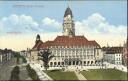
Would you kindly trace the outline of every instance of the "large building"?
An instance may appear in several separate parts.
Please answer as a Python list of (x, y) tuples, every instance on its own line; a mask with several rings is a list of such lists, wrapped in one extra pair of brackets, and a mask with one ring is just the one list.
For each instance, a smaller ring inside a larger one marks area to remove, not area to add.
[(52, 41), (47, 41), (45, 42), (41, 41), (40, 36), (41, 35), (37, 35), (35, 45), (32, 50), (31, 55), (31, 60), (33, 61), (37, 61), (39, 53), (45, 51), (43, 50), (49, 49), (54, 56), (49, 63), (50, 66), (53, 67), (71, 66), (79, 66), (77, 65), (84, 66), (91, 66), (100, 65), (102, 61), (103, 57), (103, 53), (102, 53), (100, 45), (94, 40), (88, 40), (86, 37), (82, 36), (76, 36), (75, 33), (75, 25), (72, 12), (70, 8), (68, 7), (65, 12), (64, 16), (63, 25), (63, 34), (62, 36), (58, 36)]

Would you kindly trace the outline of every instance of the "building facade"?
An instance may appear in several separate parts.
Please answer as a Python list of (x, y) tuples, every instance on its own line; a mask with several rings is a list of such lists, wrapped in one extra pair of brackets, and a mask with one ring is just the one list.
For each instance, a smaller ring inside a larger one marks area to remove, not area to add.
[(36, 61), (37, 61), (39, 53), (45, 51), (43, 50), (49, 49), (50, 51), (54, 56), (49, 63), (50, 66), (52, 67), (56, 67), (73, 66), (92, 66), (99, 65), (103, 58), (103, 54), (100, 45), (94, 40), (89, 41), (86, 37), (82, 36), (76, 36), (75, 33), (75, 24), (73, 19), (73, 15), (71, 9), (68, 7), (65, 12), (64, 16), (63, 27), (63, 34), (62, 36), (58, 36), (52, 41), (48, 41), (44, 42), (40, 40), (40, 36), (38, 34), (36, 40), (35, 45), (32, 50), (31, 53), (31, 60)]
[(12, 50), (5, 49), (3, 50), (0, 49), (0, 63), (2, 63), (8, 61), (12, 58)]
[(123, 49), (123, 47), (105, 47), (103, 48), (104, 54), (104, 61), (108, 62), (109, 63), (118, 65), (122, 65)]
[(123, 61), (123, 65), (127, 66), (128, 64), (128, 49), (127, 45), (128, 45), (126, 42), (123, 47), (123, 59), (122, 57)]

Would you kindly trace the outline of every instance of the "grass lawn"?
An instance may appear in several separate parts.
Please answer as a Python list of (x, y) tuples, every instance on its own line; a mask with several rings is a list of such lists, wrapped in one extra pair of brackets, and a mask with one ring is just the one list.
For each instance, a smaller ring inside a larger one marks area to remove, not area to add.
[(60, 70), (53, 70), (49, 71), (43, 71), (46, 72), (52, 79), (57, 80), (78, 80), (77, 77), (74, 72), (63, 72)]
[(92, 69), (88, 71), (82, 71), (81, 73), (89, 80), (127, 80), (127, 73), (122, 72), (118, 70), (112, 69)]

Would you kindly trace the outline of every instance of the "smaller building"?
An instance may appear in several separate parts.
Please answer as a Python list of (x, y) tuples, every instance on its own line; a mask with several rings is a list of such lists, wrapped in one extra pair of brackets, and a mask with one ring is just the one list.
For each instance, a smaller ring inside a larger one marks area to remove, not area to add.
[(27, 55), (27, 51), (23, 50), (24, 51), (20, 51), (20, 55), (26, 57)]
[(0, 50), (0, 63), (2, 63), (7, 61), (11, 59), (12, 55), (12, 50), (6, 49), (2, 50), (1, 48)]
[(20, 51), (20, 55), (24, 57), (29, 59), (31, 56), (31, 51), (28, 47), (27, 50), (24, 50)]
[(102, 49), (104, 53), (104, 61), (105, 61), (109, 63), (118, 65), (122, 65), (122, 61), (123, 51), (123, 47), (103, 47)]
[(128, 50), (127, 43), (125, 43), (123, 47), (123, 59), (122, 57), (123, 61), (123, 65), (126, 66), (127, 66), (128, 62)]

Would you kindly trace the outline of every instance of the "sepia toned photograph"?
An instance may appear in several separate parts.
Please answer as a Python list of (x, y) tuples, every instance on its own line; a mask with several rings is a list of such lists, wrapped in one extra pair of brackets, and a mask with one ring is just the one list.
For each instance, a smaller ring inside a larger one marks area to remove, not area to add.
[(128, 29), (127, 24), (127, 0), (36, 0), (0, 0), (0, 81), (63, 81), (61, 80), (68, 81), (106, 81), (128, 81), (128, 73), (127, 69), (128, 65), (127, 60), (128, 62), (128, 37), (127, 33)]

